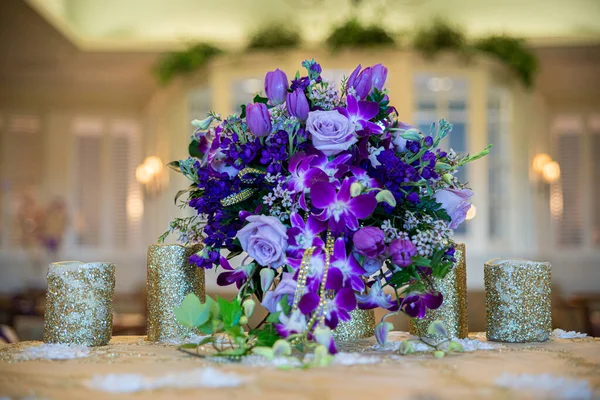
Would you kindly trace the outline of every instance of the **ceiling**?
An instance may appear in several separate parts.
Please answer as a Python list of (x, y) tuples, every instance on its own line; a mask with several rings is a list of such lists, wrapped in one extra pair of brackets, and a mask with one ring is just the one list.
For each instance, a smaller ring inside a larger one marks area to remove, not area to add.
[(504, 33), (527, 38), (534, 44), (541, 45), (600, 43), (600, 0), (594, 0), (334, 0), (89, 0), (24, 0), (80, 48), (86, 50), (166, 50), (178, 48), (192, 41), (208, 41), (230, 49), (243, 47), (251, 33), (259, 27), (272, 22), (291, 24), (299, 29), (307, 45), (316, 44), (325, 37), (333, 25), (338, 24), (350, 16), (357, 15), (365, 22), (383, 24), (391, 31), (399, 34), (409, 32), (417, 25), (439, 16), (465, 27), (468, 33), (475, 37), (491, 33)]

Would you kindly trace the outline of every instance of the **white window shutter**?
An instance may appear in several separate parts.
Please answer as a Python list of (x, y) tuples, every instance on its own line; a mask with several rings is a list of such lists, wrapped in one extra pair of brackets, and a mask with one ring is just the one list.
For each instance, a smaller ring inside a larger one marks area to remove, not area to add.
[(88, 247), (97, 247), (101, 245), (101, 230), (103, 201), (102, 196), (102, 185), (103, 181), (102, 166), (102, 121), (97, 119), (87, 119), (79, 118), (74, 120), (72, 129), (75, 143), (74, 198), (74, 206), (75, 210), (74, 223), (76, 234), (76, 242), (78, 246)]
[(583, 188), (582, 165), (581, 161), (582, 157), (582, 138), (578, 131), (563, 131), (558, 134), (557, 141), (556, 158), (561, 170), (561, 177), (559, 185), (560, 193), (556, 193), (556, 187), (551, 192), (551, 201), (562, 203), (562, 213), (556, 213), (557, 220), (557, 240), (559, 245), (567, 247), (580, 247), (584, 245), (584, 231)]

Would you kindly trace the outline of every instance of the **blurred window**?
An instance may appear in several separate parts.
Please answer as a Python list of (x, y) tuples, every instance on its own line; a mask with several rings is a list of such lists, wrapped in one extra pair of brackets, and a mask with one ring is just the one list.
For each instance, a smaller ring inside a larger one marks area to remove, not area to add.
[(140, 236), (140, 225), (143, 212), (143, 198), (141, 188), (135, 179), (135, 168), (140, 162), (139, 126), (136, 121), (128, 119), (110, 119), (78, 117), (72, 122), (72, 133), (74, 137), (74, 225), (76, 246), (88, 248), (107, 247), (125, 248), (136, 244)]
[(593, 246), (600, 249), (600, 115), (596, 115), (590, 119), (591, 145), (591, 158), (593, 163), (592, 170), (592, 179), (593, 191), (591, 203), (593, 208), (593, 215), (592, 240)]
[[(438, 76), (426, 73), (420, 73), (415, 76), (413, 84), (415, 95), (415, 113), (414, 120), (417, 128), (425, 134), (429, 135), (432, 122), (437, 122), (443, 117), (453, 124), (453, 131), (441, 142), (440, 147), (446, 150), (453, 149), (458, 153), (465, 154), (469, 152), (468, 129), (468, 83), (465, 77), (456, 77)], [(469, 181), (469, 166), (464, 166), (457, 174), (458, 179), (464, 183)], [(471, 221), (465, 221), (454, 233), (458, 235), (464, 235), (468, 232)]]
[[(188, 110), (189, 114), (188, 117), (189, 121), (188, 122), (194, 119), (203, 120), (212, 109), (212, 93), (210, 88), (199, 88), (191, 91), (188, 95)], [(189, 123), (190, 133), (193, 133), (196, 129)]]
[(245, 105), (251, 102), (257, 93), (258, 94), (265, 95), (264, 90), (264, 84), (263, 79), (255, 78), (246, 78), (235, 80), (231, 83), (232, 99), (231, 109), (233, 113), (240, 115), (241, 111), (241, 105)]

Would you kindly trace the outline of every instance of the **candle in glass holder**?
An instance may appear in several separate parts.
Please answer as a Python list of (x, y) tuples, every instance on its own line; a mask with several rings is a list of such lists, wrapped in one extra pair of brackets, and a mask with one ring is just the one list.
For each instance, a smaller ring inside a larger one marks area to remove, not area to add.
[(107, 345), (112, 335), (114, 285), (115, 287), (115, 264), (103, 262), (84, 263), (77, 261), (64, 261), (50, 264), (47, 276), (48, 285), (45, 309), (45, 322), (43, 340), (47, 343), (75, 344), (89, 346), (98, 346)]
[(188, 293), (195, 293), (203, 303), (205, 299), (205, 277), (203, 269), (190, 264), (189, 257), (202, 249), (202, 245), (187, 246), (177, 245), (152, 245), (148, 248), (147, 259), (147, 293), (148, 303), (147, 336), (149, 341), (156, 341), (160, 342), (174, 340), (176, 341), (197, 333), (191, 329), (183, 326), (177, 322), (174, 312), (175, 308), (180, 307), (183, 300)]
[(456, 243), (455, 260), (453, 267), (443, 279), (433, 278), (433, 284), (435, 289), (439, 291), (443, 296), (443, 304), (437, 309), (431, 310), (427, 310), (426, 316), (422, 319), (411, 319), (409, 329), (411, 334), (416, 335), (420, 334), (425, 337), (432, 339), (444, 339), (441, 335), (427, 333), (429, 325), (435, 320), (441, 321), (444, 325), (450, 337), (457, 338), (468, 338), (467, 305), (466, 253), (465, 243)]
[(552, 325), (551, 314), (551, 264), (547, 262), (539, 262), (520, 259), (493, 259), (484, 264), (484, 275), (486, 295), (486, 327), (488, 340), (514, 343), (533, 342), (539, 342), (548, 340), (551, 334)]

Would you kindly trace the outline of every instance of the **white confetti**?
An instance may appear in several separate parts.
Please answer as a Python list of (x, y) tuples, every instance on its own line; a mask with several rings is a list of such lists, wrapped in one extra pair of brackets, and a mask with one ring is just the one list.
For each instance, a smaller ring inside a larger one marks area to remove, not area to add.
[(496, 379), (495, 383), (499, 386), (520, 391), (533, 391), (539, 394), (543, 394), (544, 398), (583, 400), (588, 399), (592, 399), (593, 393), (588, 381), (574, 379), (548, 374), (541, 374), (537, 375), (527, 374), (520, 374), (518, 375), (506, 373)]
[(236, 387), (245, 383), (248, 379), (239, 375), (230, 373), (225, 373), (213, 368), (202, 368), (179, 372), (174, 372), (158, 377), (150, 377), (139, 374), (118, 374), (96, 375), (87, 384), (88, 387), (96, 390), (115, 393), (128, 393), (165, 388), (184, 389), (206, 387), (214, 388), (231, 387)]
[(38, 346), (32, 346), (25, 349), (16, 357), (21, 360), (34, 360), (39, 359), (60, 360), (82, 358), (89, 356), (90, 351), (89, 347), (80, 345), (56, 344), (43, 344)]
[(586, 338), (589, 336), (585, 333), (582, 333), (574, 331), (567, 331), (560, 329), (555, 329), (552, 334), (553, 339), (554, 338), (566, 339), (581, 338)]

